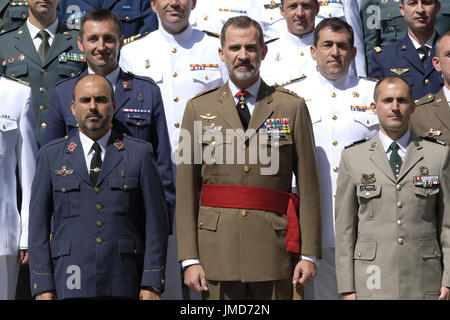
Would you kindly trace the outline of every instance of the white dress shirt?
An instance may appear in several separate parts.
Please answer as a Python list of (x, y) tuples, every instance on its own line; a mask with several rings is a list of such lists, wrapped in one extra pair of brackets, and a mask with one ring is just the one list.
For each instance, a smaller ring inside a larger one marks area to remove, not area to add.
[[(257, 82), (256, 82), (248, 88), (244, 90), (251, 94), (249, 95), (251, 96), (246, 97), (245, 102), (246, 103), (250, 113), (250, 115), (252, 115), (254, 108), (261, 83), (261, 78), (259, 78)], [(227, 82), (229, 83), (228, 84), (231, 92), (234, 98), (236, 106), (239, 101), (239, 98), (235, 95), (242, 89), (238, 88), (231, 80)]]
[[(428, 56), (430, 56), (433, 45), (436, 32), (435, 30), (432, 35), (424, 45), (424, 46), (428, 47)], [(408, 32), (408, 35), (412, 43), (416, 50), (422, 47)], [(421, 59), (422, 59), (424, 55), (424, 53), (422, 52), (418, 52), (420, 60)]]
[[(37, 52), (42, 42), (42, 39), (36, 35), (41, 31), (41, 30), (30, 23), (29, 19), (27, 19), (27, 26), (30, 33), (32, 40), (33, 38), (33, 43), (36, 49)], [(58, 19), (56, 19), (50, 26), (45, 29), (48, 32), (49, 36), (48, 41), (50, 46), (51, 46), (57, 31), (58, 25)]]
[[(406, 154), (406, 149), (407, 149), (411, 134), (409, 130), (404, 134), (404, 135), (394, 142), (398, 142), (397, 143), (399, 147), (398, 152), (403, 162)], [(387, 158), (390, 159), (390, 154), (391, 156), (392, 151), (390, 148), (391, 145), (394, 141), (380, 130), (379, 133), (379, 137), (383, 145)]]
[(111, 134), (111, 130), (109, 130), (105, 135), (96, 141), (95, 141), (90, 138), (80, 131), (79, 132), (80, 140), (81, 142), (86, 163), (86, 167), (89, 175), (90, 175), (90, 171), (91, 161), (93, 156), (95, 152), (92, 148), (93, 144), (96, 142), (100, 145), (102, 151), (101, 154), (101, 158), (103, 162), (104, 160), (105, 154), (108, 141)]
[(444, 94), (446, 98), (448, 103), (449, 103), (449, 107), (450, 105), (450, 89), (445, 86), (443, 88)]

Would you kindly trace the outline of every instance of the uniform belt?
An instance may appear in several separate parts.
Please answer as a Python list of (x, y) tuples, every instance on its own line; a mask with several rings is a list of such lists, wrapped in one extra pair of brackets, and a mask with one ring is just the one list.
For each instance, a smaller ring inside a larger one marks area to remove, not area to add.
[(299, 198), (294, 194), (278, 190), (250, 186), (234, 185), (226, 185), (202, 184), (202, 193), (201, 206), (212, 207), (251, 209), (274, 212), (281, 214), (286, 214), (287, 218), (286, 243), (286, 250), (296, 254), (300, 254), (300, 232), (298, 216), (299, 208)]

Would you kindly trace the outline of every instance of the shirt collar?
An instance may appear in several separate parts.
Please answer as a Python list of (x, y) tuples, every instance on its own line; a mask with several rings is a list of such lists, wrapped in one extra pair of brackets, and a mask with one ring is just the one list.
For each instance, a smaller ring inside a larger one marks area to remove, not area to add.
[(188, 40), (192, 37), (193, 29), (190, 24), (186, 29), (181, 32), (177, 34), (171, 34), (166, 31), (162, 26), (158, 29), (163, 37), (164, 38), (169, 42), (176, 43), (180, 42), (184, 42)]
[[(411, 136), (411, 132), (408, 130), (404, 135), (397, 140), (396, 141), (402, 151), (405, 153)], [(380, 130), (379, 133), (379, 137), (383, 145), (385, 153), (387, 153), (390, 146), (394, 140), (387, 136)]]
[[(435, 35), (436, 35), (436, 31), (434, 31), (432, 35), (425, 44), (429, 49), (432, 49), (434, 41)], [(410, 39), (416, 50), (422, 46), (408, 33), (408, 35)]]
[(448, 104), (449, 102), (449, 107), (450, 105), (450, 89), (448, 89), (445, 85), (443, 88), (445, 99), (446, 97)]
[[(114, 86), (117, 84), (119, 76), (120, 70), (119, 64), (116, 69), (111, 72), (107, 75), (104, 77), (111, 82), (110, 83)], [(88, 74), (94, 74), (96, 73), (89, 68), (88, 69)]]
[[(261, 83), (261, 78), (258, 78), (257, 82), (256, 82), (245, 90), (245, 91), (249, 92), (252, 96), (256, 98), (258, 94)], [(228, 82), (228, 83), (230, 90), (233, 96), (234, 98), (238, 92), (242, 90), (236, 86), (230, 79)]]
[[(83, 133), (79, 130), (79, 134), (81, 145), (82, 143), (83, 151), (86, 158), (90, 152), (92, 149), (92, 145), (93, 145), (95, 141), (90, 138)], [(102, 150), (102, 151), (106, 150), (106, 147), (111, 134), (111, 128), (105, 135), (96, 141), (100, 146)]]
[[(45, 29), (49, 34), (51, 39), (53, 40), (57, 31), (58, 25), (58, 19), (56, 19), (52, 24)], [(30, 33), (32, 39), (35, 39), (39, 31), (42, 31), (30, 23), (29, 19), (27, 19), (27, 26)]]
[(351, 81), (351, 76), (347, 73), (343, 78), (336, 80), (332, 80), (325, 78), (322, 74), (321, 75), (319, 70), (315, 74), (318, 79), (319, 79), (319, 83), (326, 88), (331, 88), (329, 87), (337, 88), (341, 90), (342, 90), (348, 87), (348, 85)]
[(313, 32), (310, 33), (303, 36), (297, 36), (289, 32), (285, 32), (281, 37), (282, 38), (293, 45), (301, 47), (314, 45), (313, 44)]

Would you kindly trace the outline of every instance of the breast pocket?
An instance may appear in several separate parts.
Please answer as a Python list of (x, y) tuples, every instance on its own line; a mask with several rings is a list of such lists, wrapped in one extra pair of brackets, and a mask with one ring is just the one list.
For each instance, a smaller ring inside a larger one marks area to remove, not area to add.
[(391, 42), (398, 40), (404, 33), (407, 28), (406, 23), (398, 8), (398, 4), (393, 3), (395, 4), (391, 6), (381, 7), (380, 17), (380, 24), (381, 31), (382, 43)]
[(202, 84), (205, 88), (212, 88), (220, 85), (222, 80), (222, 76), (221, 75), (220, 70), (193, 70), (195, 71), (191, 71), (194, 83), (198, 83)]
[(152, 121), (152, 113), (126, 113), (125, 118), (126, 125), (134, 137), (148, 141), (150, 137)]
[(24, 63), (20, 64), (18, 64), (13, 66), (7, 67), (6, 72), (7, 77), (23, 78), (28, 76), (28, 65)]
[(439, 245), (437, 239), (419, 239), (420, 250), (420, 254), (422, 258), (422, 274), (424, 290), (424, 293), (430, 293), (435, 294), (440, 292), (441, 283), (442, 275), (442, 253)]
[[(357, 296), (366, 297), (372, 295), (374, 289), (380, 289), (381, 285), (381, 272), (380, 267), (376, 264), (377, 242), (370, 240), (358, 240), (355, 246), (354, 253), (354, 264), (355, 286)], [(369, 282), (369, 277), (371, 278)]]
[(55, 215), (62, 218), (73, 217), (80, 215), (80, 181), (72, 179), (59, 178), (55, 180), (53, 186), (54, 203), (55, 209)]
[(17, 140), (18, 130), (18, 125), (16, 120), (14, 119), (0, 118), (0, 154), (5, 156), (9, 153), (14, 151), (10, 149), (15, 145)]
[(375, 213), (377, 209), (376, 207), (379, 201), (381, 201), (381, 192), (382, 188), (381, 185), (369, 185), (357, 184), (357, 193), (359, 208), (360, 219), (366, 218), (369, 219), (374, 219), (375, 217), (374, 213)]
[(378, 125), (379, 124), (378, 117), (374, 114), (373, 114), (371, 110), (369, 110), (365, 112), (354, 112), (353, 118), (355, 122), (359, 123), (365, 127), (370, 130), (375, 129)]
[(320, 10), (319, 11), (318, 16), (323, 19), (332, 17), (343, 18), (344, 16), (344, 12), (343, 3), (328, 3), (328, 5), (324, 6), (320, 6)]
[(109, 204), (114, 212), (118, 212), (120, 214), (127, 214), (130, 210), (130, 206), (139, 203), (139, 197), (138, 193), (139, 179), (138, 177), (128, 177), (124, 178), (113, 178), (109, 179), (109, 186), (111, 190), (112, 195)]
[(436, 219), (436, 214), (434, 209), (436, 205), (436, 197), (440, 191), (440, 187), (426, 188), (415, 186), (413, 186), (413, 191), (415, 195), (415, 210), (420, 214), (419, 218), (426, 221), (431, 221)]

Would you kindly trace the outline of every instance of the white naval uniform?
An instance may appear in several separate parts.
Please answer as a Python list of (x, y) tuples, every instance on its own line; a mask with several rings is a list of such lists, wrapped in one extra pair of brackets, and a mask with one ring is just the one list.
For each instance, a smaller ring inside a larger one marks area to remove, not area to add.
[[(205, 30), (220, 34), (223, 26), (228, 19), (235, 16), (245, 15), (257, 21), (261, 26), (264, 33), (264, 37), (265, 41), (277, 38), (279, 33), (284, 30), (285, 25), (283, 16), (281, 15), (279, 7), (270, 8), (270, 0), (257, 1), (253, 0), (229, 0), (225, 1), (213, 0), (197, 0), (196, 8), (191, 13), (190, 18), (190, 22), (193, 27), (200, 30)], [(276, 0), (274, 4), (280, 4), (280, 0)], [(266, 4), (269, 8), (264, 8)]]
[(344, 148), (356, 141), (375, 136), (378, 131), (378, 118), (370, 109), (370, 104), (373, 100), (373, 93), (376, 82), (365, 79), (361, 79), (348, 75), (337, 81), (329, 81), (318, 72), (299, 81), (286, 85), (285, 88), (293, 91), (305, 99), (310, 115), (313, 126), (320, 180), (322, 217), (322, 239), (323, 255), (318, 267), (318, 273), (312, 284), (305, 287), (305, 296), (311, 296), (317, 299), (339, 299), (336, 281), (334, 253), (335, 242), (334, 221), (334, 204), (337, 179), (341, 153)]
[[(38, 149), (34, 134), (35, 124), (34, 117), (31, 107), (31, 89), (27, 86), (0, 76), (0, 99), (1, 103), (0, 114), (0, 300), (9, 299), (14, 299), (18, 272), (17, 255), (18, 249), (28, 249), (28, 230), (29, 202), (31, 194), (31, 187), (34, 176)], [(22, 191), (22, 200), (20, 214), (17, 206), (16, 165), (19, 169), (19, 179)]]
[[(172, 150), (172, 154), (176, 155), (175, 149), (178, 145), (178, 141), (182, 119), (187, 101), (202, 91), (223, 85), (228, 78), (228, 74), (225, 66), (220, 59), (218, 52), (220, 45), (219, 40), (189, 26), (186, 30), (179, 34), (173, 35), (160, 28), (146, 36), (129, 43), (122, 48), (120, 56), (120, 66), (123, 70), (130, 71), (135, 74), (152, 78), (158, 85), (161, 91)], [(218, 66), (202, 67), (190, 66), (198, 64), (210, 64)]]
[(354, 45), (357, 49), (357, 55), (351, 66), (350, 74), (356, 74), (361, 77), (367, 77), (365, 50), (365, 44), (363, 34), (362, 20), (360, 16), (358, 0), (319, 0), (320, 9), (315, 21), (316, 27), (324, 18), (336, 17), (344, 20), (353, 28), (354, 34)]
[(286, 84), (295, 79), (299, 79), (312, 73), (316, 73), (317, 62), (311, 58), (310, 48), (313, 44), (313, 33), (300, 37), (294, 35), (286, 31), (281, 35), (279, 39), (268, 44), (268, 52), (261, 65), (261, 76), (267, 84), (272, 85), (276, 84), (281, 85)]

